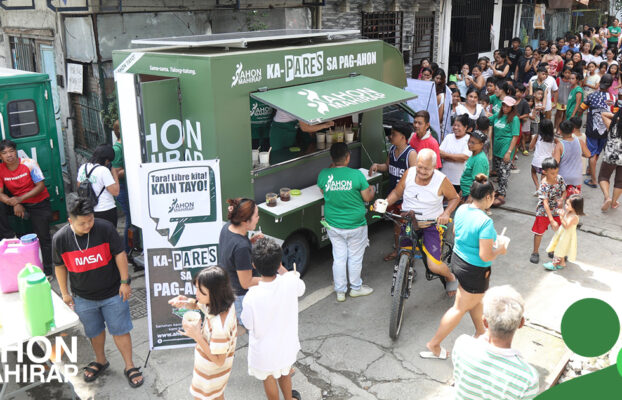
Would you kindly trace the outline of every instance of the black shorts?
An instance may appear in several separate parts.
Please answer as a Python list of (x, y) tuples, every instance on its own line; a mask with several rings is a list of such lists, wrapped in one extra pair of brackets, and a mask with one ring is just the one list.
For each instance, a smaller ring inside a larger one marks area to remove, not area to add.
[(489, 280), (491, 272), (491, 267), (480, 267), (469, 264), (463, 260), (454, 252), (452, 256), (452, 269), (462, 288), (466, 291), (473, 294), (483, 294), (489, 287)]

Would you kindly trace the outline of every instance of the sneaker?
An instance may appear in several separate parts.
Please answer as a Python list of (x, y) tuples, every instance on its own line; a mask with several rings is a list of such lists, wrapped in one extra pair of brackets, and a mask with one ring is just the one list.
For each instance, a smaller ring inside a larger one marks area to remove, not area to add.
[(364, 285), (362, 285), (360, 289), (356, 290), (350, 290), (350, 297), (356, 297), (365, 296), (370, 294), (374, 291), (371, 287)]
[(337, 292), (337, 301), (340, 302), (344, 302), (346, 299), (346, 293), (344, 292)]
[(540, 263), (539, 262), (539, 254), (537, 253), (532, 253), (530, 257), (530, 262), (536, 264)]

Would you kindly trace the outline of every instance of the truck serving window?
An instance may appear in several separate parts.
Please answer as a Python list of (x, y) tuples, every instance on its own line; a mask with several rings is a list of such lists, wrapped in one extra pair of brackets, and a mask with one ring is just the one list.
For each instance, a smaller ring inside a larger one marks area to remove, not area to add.
[(9, 129), (10, 135), (14, 138), (19, 138), (33, 136), (39, 134), (39, 128), (35, 103), (33, 100), (28, 99), (26, 100), (22, 100), (12, 101), (7, 104), (7, 109)]

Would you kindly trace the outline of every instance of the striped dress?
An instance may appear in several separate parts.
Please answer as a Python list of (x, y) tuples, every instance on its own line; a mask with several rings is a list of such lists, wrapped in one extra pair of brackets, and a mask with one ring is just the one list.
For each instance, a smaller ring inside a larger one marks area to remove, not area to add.
[(230, 375), (233, 362), (237, 336), (237, 320), (235, 310), (235, 305), (231, 305), (224, 323), (219, 315), (210, 315), (206, 306), (199, 304), (201, 310), (206, 317), (205, 318), (202, 329), (204, 337), (209, 344), (211, 353), (215, 355), (228, 354), (223, 366), (219, 366), (209, 360), (204, 352), (198, 344), (195, 346), (195, 357), (193, 375), (190, 392), (196, 399), (207, 400), (215, 399), (219, 397), (223, 394)]
[(534, 367), (528, 364), (516, 350), (510, 349), (497, 348), (482, 338), (477, 339), (467, 335), (462, 335), (456, 340), (452, 354), (456, 394), (454, 399), (485, 400), (518, 399), (533, 399), (539, 392), (539, 381), (538, 374)]

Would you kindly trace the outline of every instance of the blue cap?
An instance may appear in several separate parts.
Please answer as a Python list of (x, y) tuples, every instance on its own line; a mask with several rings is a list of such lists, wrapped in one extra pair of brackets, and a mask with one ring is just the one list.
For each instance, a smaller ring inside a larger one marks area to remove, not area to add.
[(34, 233), (30, 233), (32, 234), (27, 234), (19, 238), (22, 243), (30, 243), (34, 242), (38, 239), (36, 234)]

